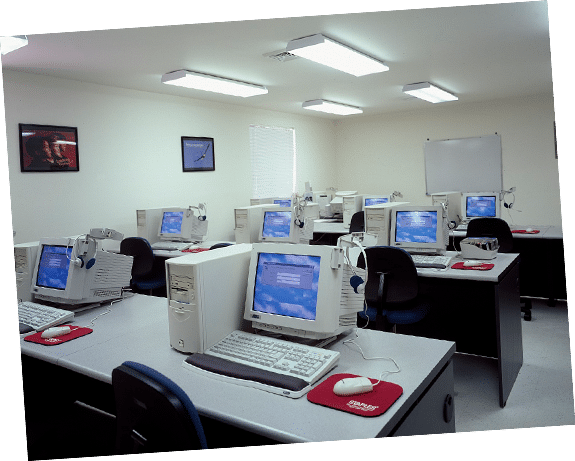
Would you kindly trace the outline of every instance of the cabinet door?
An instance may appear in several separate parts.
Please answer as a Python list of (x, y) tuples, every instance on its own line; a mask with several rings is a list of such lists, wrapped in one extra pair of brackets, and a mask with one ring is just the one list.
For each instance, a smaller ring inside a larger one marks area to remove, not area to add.
[(451, 360), (448, 365), (438, 377), (436, 381), (428, 388), (419, 401), (404, 420), (400, 424), (396, 429), (392, 436), (424, 435), (428, 434), (451, 433), (455, 433), (454, 390), (453, 363)]

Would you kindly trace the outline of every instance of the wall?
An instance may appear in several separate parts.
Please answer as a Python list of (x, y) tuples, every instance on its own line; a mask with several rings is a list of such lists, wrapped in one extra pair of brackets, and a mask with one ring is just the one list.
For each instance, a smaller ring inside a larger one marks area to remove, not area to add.
[[(136, 235), (136, 209), (169, 206), (186, 206), (206, 202), (209, 222), (208, 240), (234, 240), (234, 207), (250, 205), (251, 181), (249, 138), (249, 124), (262, 124), (296, 128), (298, 191), (303, 191), (305, 182), (309, 181), (316, 190), (334, 185), (335, 175), (332, 160), (334, 149), (334, 124), (326, 119), (300, 116), (130, 90), (97, 85), (19, 72), (4, 71), (4, 94), (13, 227), (16, 232), (15, 243), (34, 241), (46, 236), (76, 235), (88, 232), (91, 227), (109, 227), (128, 235)], [(77, 127), (80, 171), (63, 173), (21, 173), (19, 164), (18, 123), (27, 123)], [(214, 138), (216, 167), (214, 172), (182, 172), (180, 136), (205, 136)]]
[[(504, 190), (516, 186), (516, 200), (510, 212), (502, 207), (502, 217), (511, 224), (561, 225), (558, 164), (555, 154), (553, 126), (554, 116), (553, 95), (544, 95), (531, 97), (470, 104), (451, 105), (447, 103), (442, 106), (420, 103), (421, 109), (378, 116), (346, 119), (337, 123), (336, 137), (337, 145), (338, 186), (344, 190), (356, 190), (360, 193), (390, 193), (397, 190), (404, 194), (403, 200), (416, 204), (431, 204), (431, 198), (426, 196), (424, 156), (423, 151), (425, 141), (474, 137), (497, 133), (501, 136)], [(507, 199), (512, 201), (512, 196), (508, 194)]]

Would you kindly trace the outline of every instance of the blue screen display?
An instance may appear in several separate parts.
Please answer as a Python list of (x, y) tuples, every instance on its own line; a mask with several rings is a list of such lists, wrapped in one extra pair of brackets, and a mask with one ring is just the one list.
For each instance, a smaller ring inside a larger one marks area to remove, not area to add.
[(377, 204), (388, 203), (388, 198), (378, 197), (380, 198), (366, 198), (365, 201), (365, 206), (375, 205)]
[(273, 203), (278, 205), (281, 207), (291, 207), (291, 199), (274, 199)]
[(436, 243), (436, 234), (438, 222), (437, 211), (397, 211), (396, 216), (396, 242), (421, 243)]
[(183, 211), (178, 211), (176, 212), (164, 212), (161, 227), (161, 234), (167, 234), (171, 233), (174, 234), (181, 234), (181, 229), (183, 217)]
[(264, 218), (262, 232), (262, 237), (289, 238), (290, 234), (290, 231), (292, 215), (291, 211), (266, 211), (264, 214)]
[(49, 245), (43, 245), (41, 256), (38, 269), (36, 285), (38, 286), (63, 290), (66, 288), (70, 262), (70, 257), (73, 247)]
[(496, 217), (496, 196), (468, 196), (466, 199), (466, 217)]
[(253, 311), (311, 320), (315, 321), (321, 256), (259, 253), (254, 290)]

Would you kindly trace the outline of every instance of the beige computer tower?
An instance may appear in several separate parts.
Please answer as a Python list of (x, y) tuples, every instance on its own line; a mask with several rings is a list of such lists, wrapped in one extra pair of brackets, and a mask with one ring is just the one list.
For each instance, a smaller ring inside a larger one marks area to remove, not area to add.
[(351, 219), (353, 215), (357, 212), (362, 211), (363, 205), (362, 203), (363, 199), (363, 195), (349, 195), (347, 196), (343, 196), (343, 223), (344, 227), (350, 227)]
[(407, 204), (410, 202), (391, 202), (382, 204), (368, 206), (364, 208), (365, 218), (365, 232), (377, 236), (377, 246), (388, 246), (390, 241), (391, 213), (392, 208), (398, 206)]
[(255, 243), (259, 241), (260, 227), (261, 229), (263, 218), (263, 213), (262, 209), (265, 208), (277, 206), (279, 209), (279, 205), (269, 204), (261, 204), (237, 208), (234, 210), (235, 228), (235, 239), (236, 243)]
[(250, 326), (243, 320), (248, 276), (252, 244), (237, 244), (217, 249), (173, 258), (166, 260), (166, 273), (170, 346), (177, 350), (186, 353), (201, 353), (234, 330), (249, 330)]
[(31, 287), (34, 268), (37, 258), (37, 253), (39, 242), (35, 242), (23, 243), (14, 245), (15, 272), (16, 278), (17, 297), (18, 301), (32, 301)]

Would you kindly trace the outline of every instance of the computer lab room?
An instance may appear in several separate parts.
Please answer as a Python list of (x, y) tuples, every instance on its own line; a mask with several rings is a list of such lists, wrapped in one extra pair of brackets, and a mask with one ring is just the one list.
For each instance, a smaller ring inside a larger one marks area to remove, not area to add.
[(6, 153), (2, 197), (3, 227), (4, 357), (8, 361), (9, 431), (16, 459), (38, 460), (158, 453), (170, 459), (187, 459), (189, 449), (209, 460), (242, 452), (255, 456), (336, 456), (421, 454), (429, 457), (475, 453), (528, 459), (555, 454), (574, 435), (575, 417), (567, 293), (569, 268), (569, 172), (566, 51), (562, 47), (572, 32), (561, 20), (569, 15), (559, 0), (506, 2), (360, 2), (351, 5), (247, 3), (238, 8), (180, 2), (143, 12), (111, 3), (98, 12), (68, 3), (50, 10), (31, 2), (32, 18), (1, 18), (0, 27), (4, 135), (0, 150)]

